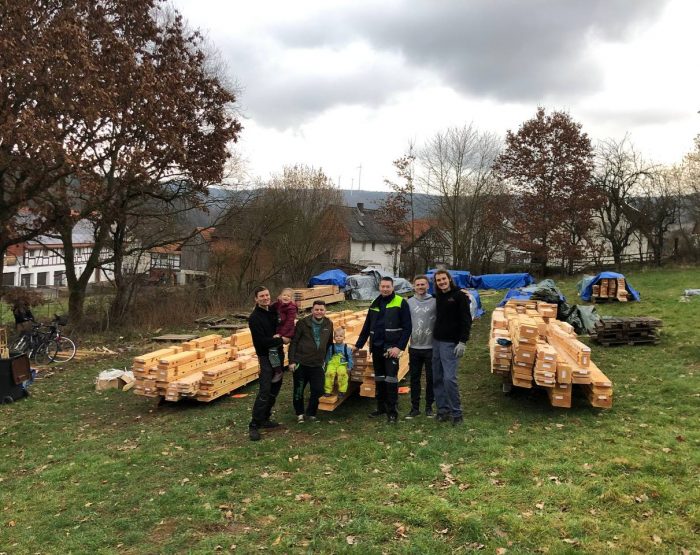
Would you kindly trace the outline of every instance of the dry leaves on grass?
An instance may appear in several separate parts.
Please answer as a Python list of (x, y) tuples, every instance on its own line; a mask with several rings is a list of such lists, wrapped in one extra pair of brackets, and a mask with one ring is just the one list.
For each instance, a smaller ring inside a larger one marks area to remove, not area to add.
[(355, 536), (349, 535), (347, 536), (346, 537), (346, 543), (349, 545), (354, 545), (357, 543), (356, 538)]
[(395, 535), (396, 539), (403, 539), (408, 537), (406, 533), (407, 530), (405, 525), (401, 523), (397, 522), (395, 524), (394, 522), (395, 530)]
[(307, 493), (296, 494), (295, 499), (297, 501), (310, 501), (313, 499), (312, 495), (311, 495)]

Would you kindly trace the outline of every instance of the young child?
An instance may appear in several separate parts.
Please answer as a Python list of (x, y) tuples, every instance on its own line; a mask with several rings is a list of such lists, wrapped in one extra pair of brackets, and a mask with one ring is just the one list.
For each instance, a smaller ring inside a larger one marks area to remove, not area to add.
[(293, 301), (294, 292), (292, 288), (284, 288), (281, 292), (276, 301), (271, 306), (279, 314), (279, 323), (276, 332), (280, 337), (286, 337), (290, 339), (294, 336), (295, 324), (298, 309), (296, 305)]
[[(285, 337), (291, 340), (294, 335), (295, 327), (295, 322), (298, 309), (296, 305), (293, 301), (294, 290), (290, 288), (284, 288), (281, 292), (277, 299), (270, 307), (278, 313), (279, 321), (276, 331), (275, 337)], [(275, 383), (282, 380), (284, 356), (280, 348), (274, 348), (270, 350), (270, 358), (281, 365), (275, 368), (275, 372), (271, 381)]]
[(331, 396), (337, 375), (338, 391), (338, 395), (341, 399), (347, 391), (349, 380), (349, 373), (353, 366), (352, 352), (352, 348), (344, 342), (345, 338), (345, 330), (337, 327), (334, 331), (334, 343), (330, 346), (326, 357), (325, 372), (324, 396)]

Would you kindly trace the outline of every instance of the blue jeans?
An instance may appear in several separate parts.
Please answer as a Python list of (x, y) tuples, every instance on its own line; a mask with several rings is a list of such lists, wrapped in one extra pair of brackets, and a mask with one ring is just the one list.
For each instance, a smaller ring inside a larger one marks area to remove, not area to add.
[(454, 354), (455, 342), (444, 342), (433, 339), (433, 354), (432, 361), (433, 387), (438, 414), (450, 415), (453, 417), (458, 417), (462, 416), (461, 402), (457, 380), (457, 372), (459, 360)]

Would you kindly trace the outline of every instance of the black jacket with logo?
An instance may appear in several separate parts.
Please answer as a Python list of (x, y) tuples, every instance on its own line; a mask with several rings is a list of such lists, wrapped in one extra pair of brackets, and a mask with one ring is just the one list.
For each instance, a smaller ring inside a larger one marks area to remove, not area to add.
[(451, 342), (455, 343), (468, 341), (469, 339), (472, 322), (470, 307), (470, 300), (467, 294), (458, 289), (452, 289), (446, 293), (437, 290), (435, 294), (436, 300), (436, 318), (433, 333), (433, 338), (438, 341)]

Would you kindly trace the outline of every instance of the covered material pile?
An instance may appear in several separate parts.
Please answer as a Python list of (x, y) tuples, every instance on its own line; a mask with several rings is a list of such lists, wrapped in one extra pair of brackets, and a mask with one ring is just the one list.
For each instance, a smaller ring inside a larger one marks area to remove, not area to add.
[(257, 358), (252, 343), (250, 331), (246, 329), (227, 337), (219, 335), (209, 335), (174, 346), (141, 355), (134, 358), (132, 368), (136, 382), (133, 389), (136, 394), (148, 397), (163, 397), (169, 401), (177, 401), (184, 397), (188, 397), (207, 402), (229, 393), (257, 379), (259, 371)]
[(579, 384), (592, 406), (600, 408), (610, 408), (612, 404), (612, 383), (591, 360), (590, 348), (579, 341), (571, 325), (556, 319), (556, 305), (540, 301), (520, 300), (509, 300), (504, 307), (495, 309), (492, 316), (490, 340), (491, 371), (502, 376), (516, 387), (531, 388), (535, 385), (546, 389), (552, 406), (571, 408), (573, 385)]
[(597, 301), (616, 300), (621, 302), (634, 301), (640, 301), (640, 293), (634, 289), (624, 275), (616, 272), (604, 271), (595, 276), (584, 276), (578, 284), (579, 294), (582, 300), (595, 302)]
[(659, 330), (662, 325), (662, 321), (658, 319), (649, 317), (602, 317), (597, 323), (590, 337), (603, 346), (618, 345), (653, 344), (659, 343)]
[(311, 308), (315, 300), (323, 300), (327, 305), (334, 303), (345, 301), (345, 295), (337, 285), (317, 285), (309, 288), (294, 289), (294, 300), (297, 306), (301, 310)]

